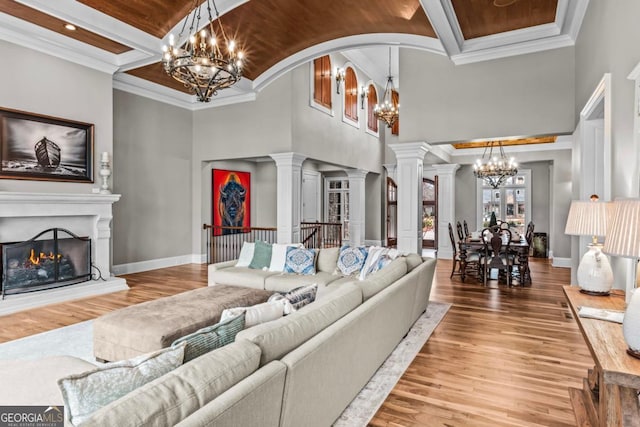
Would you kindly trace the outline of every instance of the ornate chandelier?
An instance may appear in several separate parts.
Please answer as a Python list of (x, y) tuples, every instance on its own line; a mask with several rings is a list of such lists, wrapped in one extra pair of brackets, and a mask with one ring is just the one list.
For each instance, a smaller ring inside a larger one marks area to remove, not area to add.
[[(201, 18), (200, 12), (204, 5), (198, 6), (199, 0), (194, 0), (194, 9), (186, 17), (176, 42), (172, 33), (170, 37), (169, 46), (163, 46), (163, 66), (167, 74), (183, 84), (196, 94), (198, 101), (207, 102), (221, 89), (227, 88), (239, 81), (242, 75), (242, 68), (243, 52), (238, 51), (234, 40), (228, 40), (223, 28), (214, 0), (206, 0), (206, 6), (208, 14), (208, 21), (201, 26), (200, 22)], [(212, 2), (219, 33), (215, 32), (211, 6)], [(189, 22), (188, 40), (184, 41), (183, 36)]]
[[(497, 188), (504, 183), (507, 178), (516, 175), (518, 171), (517, 164), (513, 158), (508, 159), (505, 154), (502, 145), (500, 141), (490, 141), (485, 148), (482, 158), (477, 160), (474, 166), (474, 175), (478, 178), (483, 180), (493, 188)], [(499, 153), (500, 157), (493, 156), (493, 149), (496, 144), (499, 148)]]
[(374, 116), (386, 123), (388, 128), (392, 127), (399, 117), (399, 105), (395, 106), (392, 97), (392, 92), (395, 91), (391, 74), (391, 48), (389, 48), (389, 73), (384, 93), (382, 104), (376, 104), (374, 108)]

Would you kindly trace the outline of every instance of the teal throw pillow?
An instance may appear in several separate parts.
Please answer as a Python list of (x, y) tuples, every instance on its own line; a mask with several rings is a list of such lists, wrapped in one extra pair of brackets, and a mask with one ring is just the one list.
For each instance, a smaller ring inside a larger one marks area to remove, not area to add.
[(259, 269), (268, 268), (270, 265), (272, 253), (272, 245), (268, 243), (259, 240), (255, 242), (254, 251), (253, 257), (250, 264), (249, 263), (249, 268), (254, 269)]
[(243, 329), (245, 324), (245, 314), (244, 312), (239, 315), (226, 320), (217, 324), (203, 328), (191, 334), (182, 337), (173, 342), (172, 346), (177, 346), (186, 341), (184, 359), (184, 363), (194, 359), (213, 350), (224, 346), (233, 342), (237, 333)]

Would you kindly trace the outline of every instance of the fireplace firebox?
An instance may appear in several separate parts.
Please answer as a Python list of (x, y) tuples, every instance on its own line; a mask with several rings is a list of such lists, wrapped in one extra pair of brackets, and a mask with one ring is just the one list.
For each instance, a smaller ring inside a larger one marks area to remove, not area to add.
[(0, 243), (2, 258), (2, 280), (0, 292), (2, 299), (7, 295), (36, 291), (60, 287), (91, 280), (91, 239), (87, 237), (80, 237), (65, 229), (59, 228), (53, 228), (43, 231), (28, 241), (9, 243)]

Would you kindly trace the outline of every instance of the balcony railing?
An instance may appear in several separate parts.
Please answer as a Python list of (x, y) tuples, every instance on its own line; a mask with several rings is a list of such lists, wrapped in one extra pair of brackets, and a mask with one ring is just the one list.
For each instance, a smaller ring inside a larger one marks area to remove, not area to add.
[[(277, 229), (273, 227), (226, 227), (204, 224), (203, 228), (205, 232), (207, 251), (207, 260), (209, 264), (237, 259), (239, 255), (244, 242), (253, 242), (260, 240), (269, 243), (277, 243)], [(342, 243), (342, 225), (338, 223), (325, 223), (316, 222), (312, 223), (301, 223), (301, 242), (308, 248), (315, 248), (340, 247)]]

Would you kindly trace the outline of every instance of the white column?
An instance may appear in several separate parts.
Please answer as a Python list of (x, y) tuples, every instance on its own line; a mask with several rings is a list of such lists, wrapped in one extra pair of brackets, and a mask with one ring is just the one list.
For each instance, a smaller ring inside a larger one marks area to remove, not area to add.
[(276, 161), (277, 171), (277, 237), (278, 243), (295, 243), (300, 242), (300, 226), (302, 206), (301, 192), (302, 186), (302, 164), (306, 157), (300, 154), (292, 152), (286, 153), (278, 153), (269, 155)]
[(421, 254), (422, 248), (422, 194), (423, 160), (430, 147), (424, 142), (415, 142), (413, 143), (398, 143), (389, 145), (395, 153), (397, 161), (397, 178), (396, 183), (398, 187), (397, 249), (401, 251)]
[(365, 224), (366, 196), (365, 179), (368, 172), (363, 170), (346, 170), (349, 181), (349, 230), (350, 242), (352, 246), (357, 246), (364, 245), (365, 237)]
[(456, 171), (460, 168), (460, 164), (437, 164), (432, 166), (436, 171), (438, 179), (438, 258), (448, 259), (452, 259), (453, 255), (453, 251), (448, 230), (448, 224), (451, 223), (454, 228), (456, 224), (455, 211), (455, 179)]
[[(397, 164), (383, 164), (383, 167), (386, 169), (387, 173), (387, 177), (391, 178), (397, 185)], [(385, 189), (386, 187), (386, 181), (385, 183)]]

